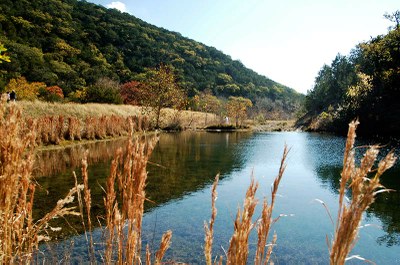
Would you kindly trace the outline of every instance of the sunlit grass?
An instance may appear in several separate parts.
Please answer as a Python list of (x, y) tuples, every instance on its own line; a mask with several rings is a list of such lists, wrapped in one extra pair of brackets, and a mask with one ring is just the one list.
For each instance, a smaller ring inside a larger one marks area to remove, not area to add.
[[(103, 104), (93, 103), (82, 104), (74, 103), (52, 103), (40, 101), (20, 101), (16, 103), (22, 108), (23, 117), (38, 118), (50, 117), (57, 118), (61, 116), (67, 120), (71, 117), (80, 121), (83, 123), (89, 118), (110, 117), (116, 117), (125, 118), (134, 116), (139, 117), (145, 117), (148, 121), (148, 127), (150, 128), (154, 127), (155, 118), (151, 111), (147, 111), (138, 106), (128, 105)], [(161, 128), (167, 128), (196, 129), (200, 129), (210, 125), (218, 124), (222, 121), (214, 114), (187, 110), (179, 111), (167, 108), (161, 110), (161, 121), (160, 119)]]

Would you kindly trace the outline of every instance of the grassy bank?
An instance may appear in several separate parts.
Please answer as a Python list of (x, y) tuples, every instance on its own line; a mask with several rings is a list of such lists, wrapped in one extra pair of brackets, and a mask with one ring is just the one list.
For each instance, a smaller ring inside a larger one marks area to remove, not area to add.
[(40, 146), (55, 145), (69, 145), (73, 141), (85, 141), (100, 140), (122, 136), (127, 136), (132, 123), (134, 132), (148, 132), (156, 129), (171, 130), (201, 129), (220, 122), (216, 115), (208, 113), (189, 111), (178, 111), (171, 109), (163, 109), (161, 113), (160, 128), (155, 128), (155, 116), (152, 112), (137, 106), (127, 105), (100, 104), (52, 103), (37, 101), (20, 101), (15, 103), (7, 103), (16, 106), (21, 109), (21, 117), (25, 122), (27, 127), (34, 126), (36, 133), (35, 143)]
[(251, 128), (255, 131), (264, 131), (271, 132), (288, 131), (292, 131), (296, 130), (295, 125), (295, 120), (267, 120), (260, 124), (253, 124)]
[[(49, 116), (54, 116), (75, 117), (83, 121), (88, 117), (115, 116), (124, 117), (124, 118), (132, 116), (147, 116), (151, 127), (153, 120), (152, 113), (141, 108), (141, 107), (130, 105), (119, 105), (109, 104), (89, 103), (85, 104), (69, 103), (51, 103), (39, 101), (21, 101), (16, 103), (22, 108), (23, 115), (27, 117), (38, 118)], [(179, 125), (185, 129), (197, 129), (205, 127), (212, 124), (219, 123), (219, 120), (215, 114), (192, 111), (178, 111), (171, 109), (163, 109), (161, 115), (161, 128), (164, 128)]]

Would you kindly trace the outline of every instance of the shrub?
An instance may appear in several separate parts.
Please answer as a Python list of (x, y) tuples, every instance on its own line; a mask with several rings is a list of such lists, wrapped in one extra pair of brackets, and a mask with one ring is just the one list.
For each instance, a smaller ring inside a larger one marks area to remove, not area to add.
[(43, 87), (39, 89), (39, 98), (50, 102), (57, 102), (61, 101), (64, 97), (63, 90), (58, 86), (53, 86), (49, 87)]
[(85, 101), (88, 102), (106, 103), (115, 104), (121, 104), (123, 101), (120, 92), (120, 87), (118, 82), (110, 79), (108, 78), (100, 78), (94, 85), (90, 86), (87, 88)]

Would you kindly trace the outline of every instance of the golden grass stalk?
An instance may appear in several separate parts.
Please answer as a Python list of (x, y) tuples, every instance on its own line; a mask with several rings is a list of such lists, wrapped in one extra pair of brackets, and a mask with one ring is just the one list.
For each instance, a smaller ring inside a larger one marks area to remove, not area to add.
[(207, 265), (211, 265), (212, 263), (212, 251), (213, 237), (214, 229), (213, 229), (217, 213), (217, 208), (216, 210), (215, 204), (217, 197), (217, 193), (216, 188), (218, 184), (219, 179), (219, 175), (218, 174), (215, 178), (212, 188), (211, 209), (212, 209), (211, 218), (208, 226), (206, 222), (204, 224), (205, 233), (205, 237), (204, 254), (206, 259), (206, 263)]
[(92, 233), (91, 209), (91, 192), (89, 188), (88, 179), (89, 181), (88, 170), (88, 164), (87, 159), (88, 155), (88, 151), (87, 149), (82, 160), (82, 169), (81, 167), (84, 190), (83, 188), (84, 195), (84, 199), (86, 212), (88, 225), (88, 230), (90, 235), (89, 250), (89, 251), (91, 262), (94, 262), (94, 245)]
[(250, 233), (254, 226), (252, 219), (258, 200), (254, 197), (258, 188), (258, 183), (255, 182), (252, 176), (251, 182), (247, 190), (243, 207), (243, 212), (239, 208), (234, 223), (234, 234), (230, 240), (230, 244), (227, 255), (227, 264), (246, 264), (248, 256), (248, 247), (249, 243), (248, 241)]
[(34, 221), (32, 216), (35, 185), (32, 179), (32, 173), (34, 157), (35, 133), (36, 121), (30, 119), (25, 126), (20, 109), (15, 103), (7, 104), (4, 97), (0, 103), (0, 218), (0, 264), (25, 263), (31, 263), (34, 251), (37, 249), (40, 241), (48, 239), (46, 232), (46, 228), (51, 220), (58, 216), (64, 216), (70, 214), (79, 214), (74, 211), (75, 207), (67, 207), (65, 206), (73, 201), (75, 193), (83, 187), (79, 186), (72, 188), (65, 198), (59, 201), (53, 210), (37, 221)]
[(155, 265), (160, 265), (163, 258), (167, 249), (169, 248), (172, 236), (172, 232), (173, 231), (169, 230), (167, 232), (163, 234), (160, 245), (159, 249), (156, 253), (155, 258)]
[[(271, 243), (267, 245), (268, 238), (271, 227), (279, 218), (275, 219), (272, 218), (272, 211), (275, 204), (275, 200), (279, 185), (286, 167), (286, 159), (289, 151), (286, 145), (285, 146), (278, 174), (274, 181), (271, 191), (271, 202), (270, 206), (264, 198), (262, 215), (256, 224), (251, 221), (258, 201), (255, 196), (258, 186), (253, 177), (246, 193), (245, 199), (243, 207), (243, 211), (238, 210), (234, 224), (234, 233), (230, 240), (230, 244), (227, 254), (227, 264), (247, 264), (249, 243), (248, 241), (251, 230), (256, 226), (258, 237), (257, 248), (254, 261), (254, 264), (266, 264), (270, 261), (270, 257), (277, 238), (275, 233)], [(204, 223), (205, 235), (205, 240), (204, 253), (207, 265), (212, 265), (212, 257), (213, 229), (216, 217), (217, 211), (215, 203), (217, 196), (216, 188), (220, 177), (217, 175), (212, 187), (212, 212), (209, 224)], [(222, 264), (223, 259), (221, 255), (218, 264)]]
[(115, 157), (111, 164), (110, 174), (107, 179), (106, 188), (106, 198), (105, 196), (104, 201), (106, 212), (106, 227), (108, 235), (106, 240), (105, 259), (105, 264), (111, 264), (112, 262), (113, 245), (114, 235), (114, 231), (116, 226), (115, 221), (115, 213), (118, 207), (116, 200), (115, 186), (115, 182), (117, 174), (118, 162), (122, 153), (121, 148), (117, 152)]
[[(110, 175), (107, 180), (106, 195), (104, 199), (106, 210), (107, 232), (107, 240), (105, 258), (106, 263), (112, 263), (113, 249), (117, 248), (118, 263), (141, 264), (141, 240), (142, 220), (144, 211), (145, 189), (145, 185), (147, 177), (146, 165), (153, 149), (158, 140), (158, 136), (150, 139), (142, 138), (133, 140), (133, 129), (130, 130), (130, 135), (127, 147), (127, 153), (125, 157), (121, 156), (122, 151), (118, 152), (112, 163)], [(118, 194), (115, 190), (115, 184), (118, 184)], [(132, 129), (133, 123), (131, 119), (128, 119)], [(119, 195), (120, 207), (117, 202), (117, 195)]]
[[(380, 177), (385, 171), (393, 166), (396, 160), (392, 151), (385, 158), (380, 161), (376, 170), (372, 170), (378, 154), (378, 146), (371, 146), (366, 152), (358, 168), (355, 163), (355, 154), (354, 145), (356, 134), (355, 132), (358, 122), (356, 121), (349, 124), (349, 128), (344, 155), (343, 166), (343, 170), (341, 174), (341, 180), (339, 194), (339, 208), (332, 245), (330, 248), (330, 264), (344, 264), (355, 244), (357, 238), (359, 225), (362, 219), (363, 212), (374, 202), (376, 194), (389, 191), (380, 183)], [(346, 190), (350, 188), (352, 196), (350, 202), (345, 201)], [(368, 178), (370, 172), (376, 173), (373, 177)]]
[(272, 217), (272, 212), (275, 204), (275, 200), (279, 185), (284, 173), (286, 166), (285, 162), (288, 154), (289, 150), (285, 144), (283, 155), (282, 157), (278, 175), (275, 179), (271, 189), (271, 202), (269, 206), (266, 199), (264, 199), (263, 204), (262, 215), (257, 227), (258, 240), (256, 253), (254, 261), (254, 265), (267, 264), (270, 259), (270, 255), (272, 254), (272, 250), (276, 242), (277, 238), (276, 233), (273, 237), (273, 240), (269, 245), (266, 252), (265, 251), (266, 246), (272, 224), (276, 221)]
[(151, 265), (151, 253), (149, 245), (147, 243), (146, 248), (146, 265)]

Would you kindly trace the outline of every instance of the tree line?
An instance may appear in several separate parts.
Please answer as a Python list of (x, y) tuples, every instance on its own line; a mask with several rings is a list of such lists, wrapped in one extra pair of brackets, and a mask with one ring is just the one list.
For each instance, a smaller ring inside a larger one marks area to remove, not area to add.
[(388, 29), (387, 34), (374, 37), (368, 41), (360, 43), (346, 56), (338, 54), (331, 64), (323, 66), (316, 77), (314, 87), (307, 94), (304, 107), (306, 114), (299, 122), (307, 125), (310, 129), (345, 133), (349, 122), (357, 117), (360, 121), (359, 133), (373, 135), (399, 135), (400, 131), (400, 25), (400, 10), (384, 16), (395, 24)]

